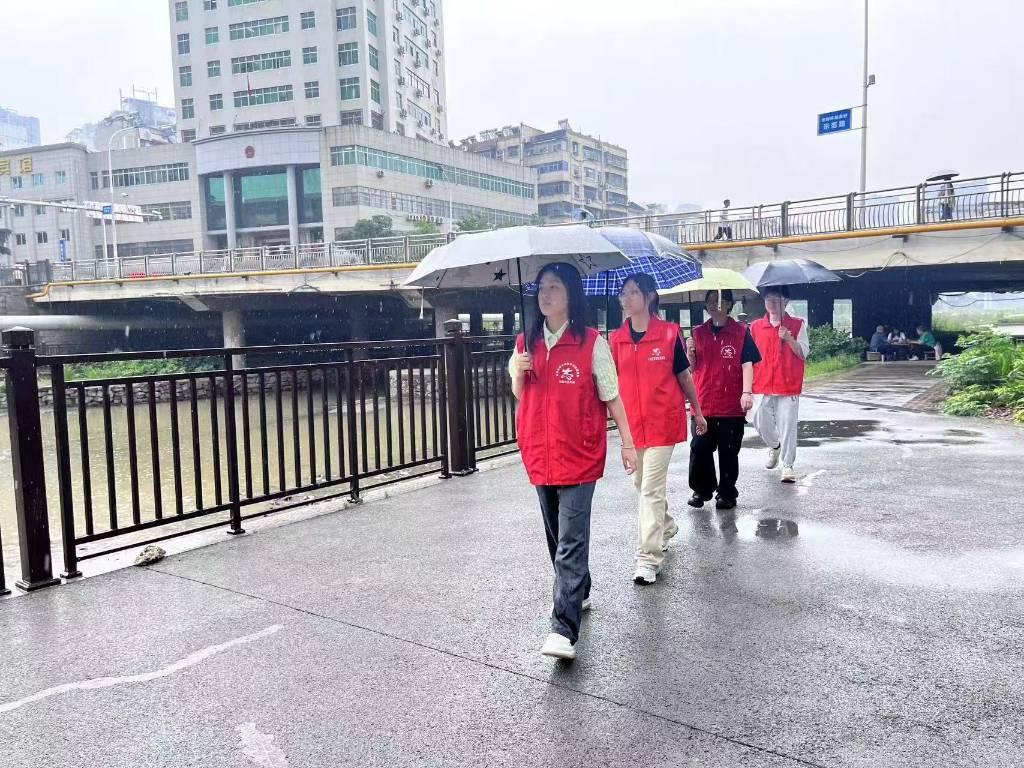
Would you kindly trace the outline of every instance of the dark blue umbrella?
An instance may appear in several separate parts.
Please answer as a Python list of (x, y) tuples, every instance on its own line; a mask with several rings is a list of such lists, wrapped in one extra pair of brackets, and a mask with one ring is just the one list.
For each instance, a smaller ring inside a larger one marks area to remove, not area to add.
[(668, 289), (703, 276), (701, 264), (671, 241), (660, 235), (626, 227), (601, 227), (596, 230), (622, 251), (630, 261), (629, 265), (593, 274), (583, 278), (584, 292), (591, 296), (616, 296), (620, 294), (623, 284), (628, 277), (639, 272), (646, 273), (654, 279), (659, 289)]

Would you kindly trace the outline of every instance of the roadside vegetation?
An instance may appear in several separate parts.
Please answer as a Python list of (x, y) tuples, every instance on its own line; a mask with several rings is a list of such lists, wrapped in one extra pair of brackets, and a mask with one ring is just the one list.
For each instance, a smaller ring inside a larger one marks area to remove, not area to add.
[(844, 332), (830, 326), (809, 327), (808, 332), (811, 351), (806, 365), (805, 379), (810, 380), (842, 372), (860, 364), (863, 353), (867, 346), (863, 339), (850, 337)]
[(943, 359), (931, 373), (943, 379), (949, 388), (950, 395), (942, 405), (944, 414), (959, 416), (985, 416), (1011, 419), (1020, 424), (1024, 424), (1024, 345), (1016, 344), (1012, 337), (985, 332), (961, 335), (956, 344), (963, 350), (959, 355)]
[(116, 361), (97, 363), (87, 363), (68, 366), (65, 372), (66, 379), (73, 380), (97, 379), (196, 372), (216, 370), (222, 367), (223, 361), (218, 358), (206, 357), (172, 359)]

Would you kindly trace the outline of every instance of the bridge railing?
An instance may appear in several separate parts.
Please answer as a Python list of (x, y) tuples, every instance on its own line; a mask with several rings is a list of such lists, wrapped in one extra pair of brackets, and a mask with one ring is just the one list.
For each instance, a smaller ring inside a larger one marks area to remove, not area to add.
[[(76, 355), (37, 355), (31, 331), (8, 331), (3, 335), (12, 352), (0, 364), (7, 385), (14, 493), (20, 530), (29, 538), (21, 543), (22, 589), (53, 584), (48, 513), (58, 511), (65, 577), (75, 577), (80, 561), (193, 532), (220, 527), (242, 534), (245, 520), (313, 501), (342, 496), (357, 502), (366, 490), (431, 472), (446, 477), (474, 471), (478, 453), (506, 453), (515, 440), (514, 408), (506, 366), (514, 337), (463, 337), (459, 321), (446, 338)], [(133, 365), (146, 373), (108, 375), (106, 371)]]

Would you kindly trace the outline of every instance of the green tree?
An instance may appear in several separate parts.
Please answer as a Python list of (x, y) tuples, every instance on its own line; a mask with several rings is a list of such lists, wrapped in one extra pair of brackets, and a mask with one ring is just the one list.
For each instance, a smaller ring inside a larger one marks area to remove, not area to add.
[(415, 234), (426, 235), (439, 233), (439, 229), (433, 222), (427, 221), (417, 221), (413, 230)]
[(394, 235), (392, 222), (391, 218), (385, 215), (376, 215), (368, 219), (361, 219), (352, 227), (341, 230), (339, 240), (353, 240), (389, 237)]
[(473, 215), (469, 215), (457, 222), (457, 228), (462, 232), (472, 232), (492, 229), (493, 225), (488, 221), (481, 217)]

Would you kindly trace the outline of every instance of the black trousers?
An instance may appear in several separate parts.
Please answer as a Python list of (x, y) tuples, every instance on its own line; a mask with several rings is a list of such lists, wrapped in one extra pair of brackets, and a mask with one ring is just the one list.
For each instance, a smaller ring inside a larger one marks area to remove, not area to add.
[[(745, 422), (745, 417), (709, 417), (707, 433), (698, 436), (691, 423), (691, 434), (689, 470), (689, 485), (692, 490), (707, 501), (716, 495), (723, 499), (735, 501), (738, 496), (736, 485), (739, 470), (738, 455), (742, 446)], [(717, 449), (720, 477), (716, 476), (714, 454)]]

